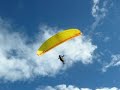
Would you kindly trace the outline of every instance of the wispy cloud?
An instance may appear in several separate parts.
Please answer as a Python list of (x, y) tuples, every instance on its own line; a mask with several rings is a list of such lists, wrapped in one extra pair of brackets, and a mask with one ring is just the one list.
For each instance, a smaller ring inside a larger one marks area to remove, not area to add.
[[(108, 10), (106, 10), (110, 7), (107, 7), (107, 6), (110, 1), (111, 0), (105, 0), (102, 2), (100, 1), (102, 0), (93, 0), (93, 3), (92, 12), (91, 12), (93, 17), (97, 19), (97, 18), (101, 17), (105, 17)], [(101, 2), (103, 4), (100, 5)]]
[(112, 58), (111, 62), (103, 66), (102, 71), (105, 72), (106, 72), (108, 68), (118, 66), (120, 65), (120, 54), (116, 54), (118, 55), (113, 55), (111, 56)]
[(111, 38), (106, 36), (103, 40), (104, 42), (108, 42), (110, 39)]
[(55, 87), (51, 86), (41, 87), (36, 88), (36, 90), (120, 90), (119, 88), (115, 87), (110, 87), (112, 88), (108, 87), (98, 88), (94, 89), (86, 88), (80, 88), (73, 85), (68, 85), (68, 86), (64, 84), (60, 84), (62, 85), (53, 86)]
[[(97, 37), (102, 39), (104, 43), (107, 42), (108, 42), (112, 39), (108, 36), (106, 36), (101, 32), (95, 32), (97, 33), (93, 32), (96, 30), (96, 27), (103, 23), (105, 18), (106, 18), (109, 10), (112, 6), (113, 3), (112, 0), (91, 0), (93, 1), (93, 5), (92, 8), (91, 13), (94, 19), (94, 21), (91, 26), (90, 28), (91, 28), (90, 34), (89, 32), (90, 38), (93, 34), (93, 33), (97, 36), (99, 36)], [(102, 70), (102, 71), (106, 71), (107, 67), (109, 67), (109, 64), (108, 66), (106, 65)], [(106, 50), (108, 54), (109, 52), (108, 51), (110, 50), (108, 50), (107, 49), (102, 52), (106, 52)]]
[[(11, 24), (7, 22), (2, 19), (0, 19), (0, 79), (12, 81), (28, 79), (37, 76), (50, 76), (59, 73), (59, 71), (64, 70), (71, 66), (76, 62), (80, 61), (81, 62), (84, 64), (87, 64), (92, 63), (94, 55), (94, 52), (97, 47), (96, 45), (93, 45), (91, 39), (84, 37), (86, 36), (78, 37), (65, 43), (50, 51), (44, 55), (40, 57), (39, 58), (36, 54), (36, 51), (38, 48), (42, 43), (45, 40), (54, 34), (55, 34), (58, 29), (46, 27), (42, 27), (40, 28), (40, 32), (37, 36), (36, 34), (36, 39), (34, 42), (28, 43), (29, 42), (29, 38), (25, 38), (28, 36), (26, 34), (22, 35), (21, 33), (17, 32), (12, 32), (17, 30), (12, 30), (14, 29)], [(65, 56), (65, 61), (66, 63), (63, 68), (63, 66), (61, 62), (59, 61), (58, 56), (60, 54), (64, 54)]]
[(100, 0), (93, 0), (93, 4), (91, 13), (95, 20), (91, 26), (91, 32), (89, 33), (93, 33), (93, 32), (100, 23), (102, 19), (104, 19), (108, 11), (108, 7), (109, 8), (111, 4), (110, 5), (110, 0), (104, 0), (103, 2)]

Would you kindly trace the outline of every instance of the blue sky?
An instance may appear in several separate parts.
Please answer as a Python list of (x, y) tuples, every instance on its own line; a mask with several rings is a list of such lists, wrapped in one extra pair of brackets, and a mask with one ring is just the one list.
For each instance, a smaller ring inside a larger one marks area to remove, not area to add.
[[(92, 90), (90, 89), (97, 90), (120, 90), (120, 81), (119, 77), (120, 69), (120, 35), (119, 37), (120, 29), (120, 24), (119, 26), (120, 20), (120, 0), (73, 0), (58, 0), (60, 1), (54, 0), (17, 0), (1, 0), (0, 3), (0, 64), (0, 90)], [(69, 28), (76, 28), (80, 29), (83, 34), (84, 35), (64, 44), (50, 52), (43, 57), (39, 57), (36, 55), (36, 51), (42, 42), (57, 32)], [(67, 64), (62, 68), (62, 64), (56, 59), (59, 54), (64, 53), (66, 57)]]

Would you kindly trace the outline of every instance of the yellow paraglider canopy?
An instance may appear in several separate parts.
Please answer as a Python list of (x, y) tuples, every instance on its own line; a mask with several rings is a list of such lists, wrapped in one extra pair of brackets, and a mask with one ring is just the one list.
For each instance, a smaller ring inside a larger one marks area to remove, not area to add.
[(39, 56), (45, 53), (55, 47), (66, 41), (71, 39), (82, 34), (80, 31), (81, 30), (75, 29), (69, 29), (59, 32), (51, 37), (43, 43), (40, 47), (37, 52), (38, 57)]

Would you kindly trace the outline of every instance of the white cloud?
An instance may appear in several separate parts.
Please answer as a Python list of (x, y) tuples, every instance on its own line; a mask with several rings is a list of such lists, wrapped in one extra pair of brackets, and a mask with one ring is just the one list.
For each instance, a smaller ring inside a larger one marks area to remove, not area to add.
[(109, 88), (107, 87), (103, 87), (105, 88), (100, 88), (95, 90), (120, 90), (120, 89), (119, 89), (116, 87)]
[(105, 72), (106, 72), (108, 68), (118, 66), (120, 65), (120, 54), (115, 54), (117, 55), (113, 55), (111, 56), (112, 58), (111, 62), (103, 66), (102, 71)]
[(73, 85), (68, 85), (68, 86), (64, 84), (60, 84), (62, 85), (53, 86), (55, 87), (51, 86), (41, 87), (36, 88), (36, 90), (120, 90), (119, 88), (115, 87), (110, 88), (108, 87), (98, 88), (94, 89), (86, 88), (80, 88)]
[[(83, 63), (83, 64), (87, 64), (92, 63), (92, 60), (94, 56), (94, 52), (97, 47), (98, 46), (93, 45), (91, 40), (90, 39), (85, 37), (86, 36), (78, 37), (65, 43), (50, 51), (44, 55), (40, 57), (37, 56), (36, 53), (37, 50), (40, 45), (43, 41), (51, 36), (55, 33), (56, 33), (57, 29), (53, 28), (46, 27), (42, 27), (40, 33), (37, 35), (36, 40), (33, 41), (35, 42), (27, 43), (30, 42), (29, 38), (26, 38), (25, 34), (23, 35), (18, 32), (12, 32), (15, 31), (11, 24), (4, 21), (5, 20), (0, 19), (0, 79), (12, 81), (27, 79), (32, 77), (39, 76), (49, 76), (57, 74), (60, 70), (64, 70), (71, 66), (74, 62), (78, 62), (79, 61)], [(60, 54), (64, 54), (65, 56), (65, 61), (66, 63), (63, 68), (63, 66), (61, 62), (59, 61), (58, 56)]]
[(58, 85), (54, 87), (51, 86), (41, 87), (36, 88), (36, 90), (90, 90), (92, 89), (86, 88), (79, 88), (75, 86), (71, 85), (68, 85), (68, 86), (64, 84), (60, 84), (62, 85)]
[(91, 90), (93, 89), (87, 88), (82, 88), (79, 90)]

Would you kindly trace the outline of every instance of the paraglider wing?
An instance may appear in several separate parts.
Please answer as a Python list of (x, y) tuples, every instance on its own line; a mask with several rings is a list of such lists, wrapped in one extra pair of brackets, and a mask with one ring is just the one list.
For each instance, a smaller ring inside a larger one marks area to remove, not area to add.
[(81, 30), (75, 29), (69, 29), (67, 30), (66, 30), (59, 32), (51, 37), (43, 43), (40, 47), (37, 52), (38, 57), (39, 56), (45, 53), (55, 47), (66, 41), (71, 39), (82, 34), (80, 31)]

